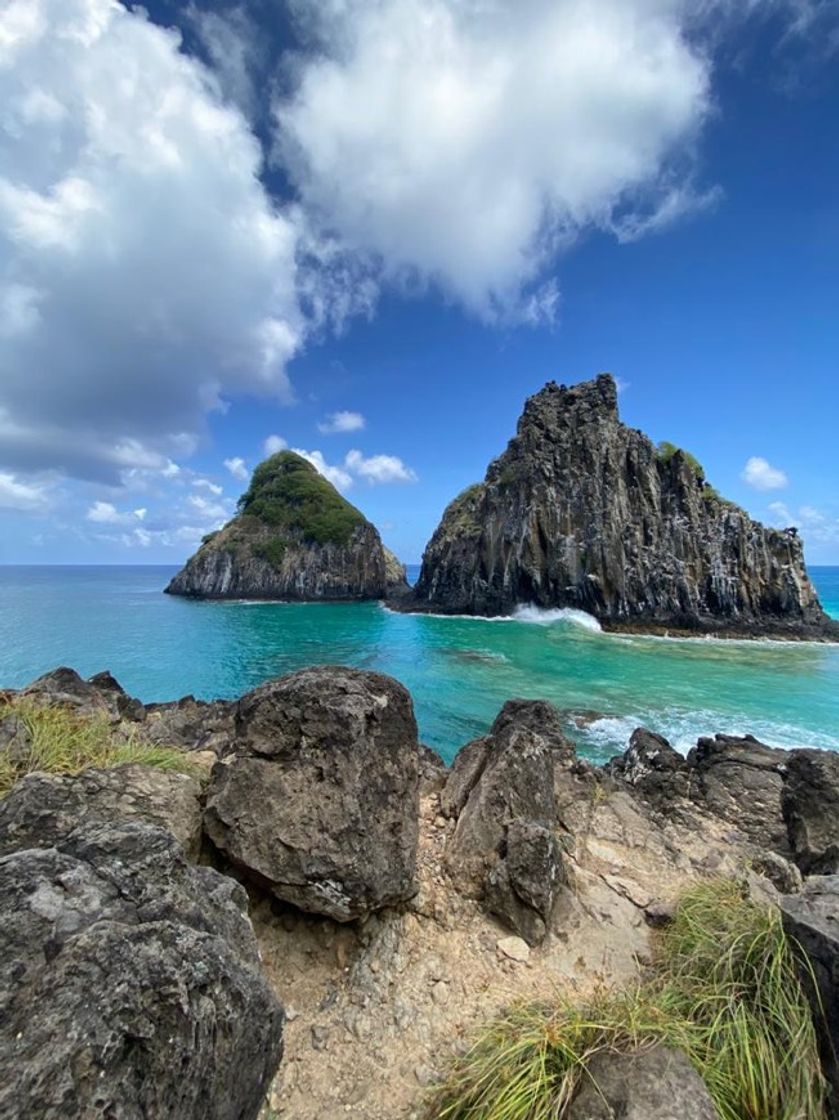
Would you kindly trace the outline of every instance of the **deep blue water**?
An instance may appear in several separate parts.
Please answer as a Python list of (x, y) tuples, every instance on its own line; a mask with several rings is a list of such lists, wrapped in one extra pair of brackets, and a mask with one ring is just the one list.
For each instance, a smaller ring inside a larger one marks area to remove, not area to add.
[[(88, 675), (108, 667), (128, 691), (147, 701), (173, 699), (188, 693), (204, 698), (236, 696), (268, 678), (314, 663), (341, 663), (384, 671), (402, 680), (413, 693), (422, 738), (450, 759), (461, 745), (486, 729), (504, 700), (514, 696), (545, 697), (566, 708), (594, 710), (602, 715), (581, 737), (581, 750), (599, 760), (624, 747), (631, 729), (642, 723), (662, 732), (684, 750), (701, 734), (751, 732), (779, 745), (813, 745), (839, 750), (839, 646), (699, 640), (678, 641), (602, 634), (566, 612), (526, 612), (518, 620), (480, 620), (391, 614), (376, 604), (268, 604), (194, 602), (161, 594), (174, 569), (159, 567), (0, 567), (0, 686), (17, 687), (61, 663)], [(825, 605), (839, 618), (839, 567), (812, 570)]]

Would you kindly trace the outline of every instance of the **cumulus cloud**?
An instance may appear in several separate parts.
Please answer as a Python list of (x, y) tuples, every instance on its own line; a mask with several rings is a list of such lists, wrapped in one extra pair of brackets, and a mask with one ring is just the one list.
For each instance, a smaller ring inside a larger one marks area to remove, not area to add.
[(223, 487), (203, 477), (199, 477), (192, 480), (192, 486), (201, 489), (205, 489), (216, 496), (220, 496), (223, 492)]
[(397, 456), (382, 454), (365, 457), (361, 451), (355, 449), (348, 452), (342, 464), (329, 464), (320, 449), (311, 451), (293, 447), (295, 452), (307, 460), (339, 490), (344, 491), (350, 489), (356, 480), (362, 480), (370, 484), (383, 484), (397, 482), (412, 482), (417, 480), (417, 474)]
[(741, 475), (742, 479), (748, 484), (757, 490), (766, 491), (782, 489), (788, 486), (788, 479), (784, 471), (772, 466), (765, 458), (754, 456), (748, 459)]
[(15, 475), (5, 472), (0, 472), (0, 509), (12, 510), (35, 511), (43, 509), (47, 502), (47, 496), (46, 489), (38, 484), (21, 482)]
[(390, 277), (408, 273), (437, 283), (472, 309), (489, 318), (513, 309), (524, 319), (553, 314), (557, 292), (548, 289), (534, 305), (526, 290), (555, 251), (592, 226), (628, 239), (671, 222), (703, 201), (691, 182), (691, 148), (710, 109), (710, 62), (684, 33), (692, 5), (671, 0), (524, 0), (514, 5), (488, 0), (331, 0), (314, 5), (298, 0), (294, 7), (314, 52), (300, 60), (298, 86), (276, 104), (277, 150), (310, 213), (349, 245), (380, 260)]
[(409, 482), (416, 481), (417, 477), (414, 471), (406, 466), (401, 459), (395, 456), (380, 454), (365, 458), (359, 450), (352, 450), (346, 455), (345, 464), (347, 469), (370, 483)]
[(324, 434), (350, 433), (364, 429), (366, 422), (364, 416), (358, 412), (342, 410), (332, 413), (317, 425), (319, 431)]
[(244, 460), (240, 457), (232, 457), (224, 460), (223, 464), (227, 469), (235, 480), (242, 482), (247, 481), (249, 476), (249, 472)]
[(139, 508), (129, 512), (119, 511), (113, 503), (97, 499), (87, 510), (86, 519), (91, 522), (103, 524), (131, 524), (136, 520), (143, 521), (147, 513), (147, 509)]
[(152, 24), (142, 12), (107, 0), (13, 0), (0, 10), (0, 359), (0, 464), (10, 469), (56, 468), (82, 478), (117, 481), (121, 469), (180, 454), (227, 392), (269, 393), (288, 400), (287, 362), (299, 348), (306, 330), (296, 290), (297, 219), (278, 209), (258, 180), (263, 152), (240, 112), (222, 102), (218, 82), (200, 62), (179, 52), (179, 35)]
[(282, 437), (273, 433), (265, 439), (263, 446), (264, 453), (268, 456), (274, 455), (288, 447), (287, 441)]
[(299, 448), (293, 448), (294, 452), (309, 462), (340, 491), (348, 490), (353, 485), (353, 478), (341, 466), (329, 464), (320, 450), (307, 450)]

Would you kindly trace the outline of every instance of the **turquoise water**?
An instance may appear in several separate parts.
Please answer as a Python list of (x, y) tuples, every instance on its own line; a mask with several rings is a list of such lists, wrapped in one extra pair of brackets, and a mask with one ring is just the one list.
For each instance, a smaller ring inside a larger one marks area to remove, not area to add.
[[(314, 663), (342, 663), (386, 672), (401, 680), (413, 693), (422, 738), (449, 760), (461, 745), (486, 729), (504, 701), (513, 696), (546, 697), (561, 707), (592, 710), (602, 716), (580, 734), (580, 751), (599, 761), (623, 748), (633, 728), (642, 723), (667, 735), (679, 748), (688, 749), (700, 734), (751, 732), (777, 745), (812, 745), (839, 750), (839, 646), (699, 640), (681, 641), (606, 635), (556, 612), (527, 612), (519, 620), (482, 620), (392, 614), (374, 603), (341, 605), (309, 604), (202, 603), (169, 597), (160, 593), (174, 570), (160, 567), (78, 568), (0, 568), (0, 686), (17, 687), (59, 664), (71, 665), (86, 676), (108, 667), (130, 692), (147, 701), (173, 699), (190, 692), (201, 698), (233, 697), (271, 677)], [(826, 605), (839, 617), (839, 567), (812, 572)]]

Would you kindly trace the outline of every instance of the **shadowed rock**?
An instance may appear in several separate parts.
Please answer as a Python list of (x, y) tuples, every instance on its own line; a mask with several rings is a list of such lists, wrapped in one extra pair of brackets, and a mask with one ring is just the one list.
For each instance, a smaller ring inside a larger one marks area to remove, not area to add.
[(587, 1077), (567, 1114), (567, 1120), (685, 1120), (718, 1120), (719, 1115), (706, 1087), (683, 1052), (657, 1047), (651, 1050), (628, 1054), (606, 1052), (596, 1055), (588, 1064)]
[(795, 860), (805, 874), (835, 874), (839, 869), (839, 754), (818, 750), (797, 750), (790, 753), (782, 797), (782, 810)]
[(419, 749), (412, 703), (408, 692), (394, 680), (380, 674), (336, 667), (321, 667), (298, 672), (269, 683), (242, 697), (237, 714), (237, 753), (213, 771), (205, 817), (206, 834), (232, 864), (270, 889), (277, 897), (304, 910), (346, 921), (409, 898), (413, 894), (418, 830)]
[(140, 821), (84, 824), (47, 849), (22, 849), (0, 859), (0, 1115), (6, 1120), (87, 1120), (95, 1116), (128, 1120), (254, 1120), (281, 1054), (283, 1013), (262, 974), (242, 888), (214, 871), (189, 865), (179, 845), (167, 832)]

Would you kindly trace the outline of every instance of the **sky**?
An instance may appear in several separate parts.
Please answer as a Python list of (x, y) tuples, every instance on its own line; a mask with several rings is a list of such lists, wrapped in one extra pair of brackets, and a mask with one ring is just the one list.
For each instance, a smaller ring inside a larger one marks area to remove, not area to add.
[(0, 563), (180, 563), (233, 512), (255, 463), (287, 446), (306, 454), (372, 521), (404, 562), (417, 562), (446, 504), (504, 449), (527, 397), (551, 379), (570, 384), (609, 370), (619, 381), (621, 414), (626, 423), (691, 450), (717, 489), (769, 525), (799, 525), (810, 564), (839, 564), (839, 475), (835, 453), (839, 394), (839, 0), (281, 0), (154, 2), (132, 7), (109, 0), (0, 0)]

